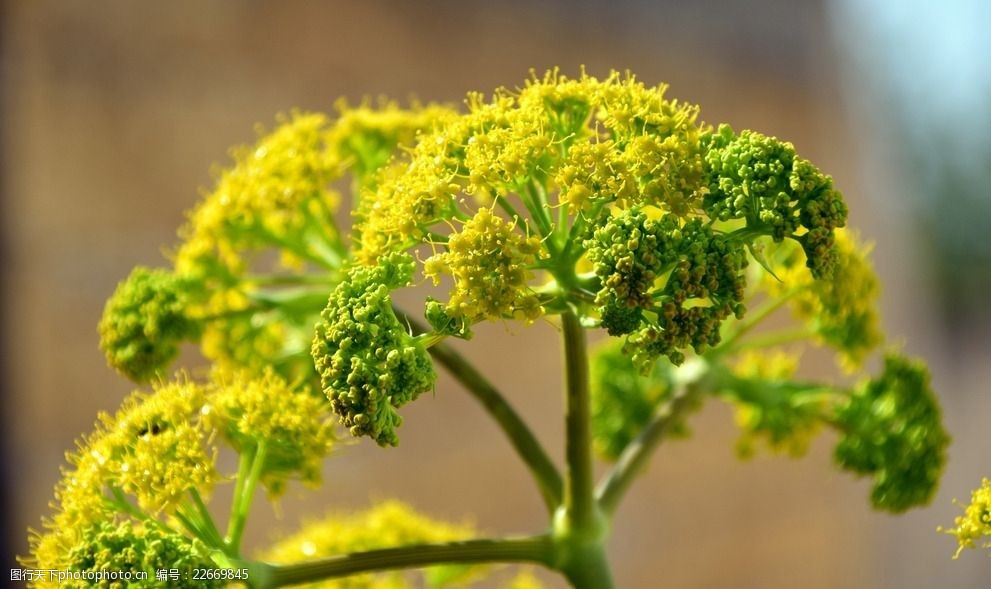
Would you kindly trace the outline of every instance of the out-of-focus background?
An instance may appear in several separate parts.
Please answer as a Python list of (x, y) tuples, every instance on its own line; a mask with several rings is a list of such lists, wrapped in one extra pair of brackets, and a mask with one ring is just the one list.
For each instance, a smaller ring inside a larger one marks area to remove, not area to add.
[[(97, 410), (113, 410), (132, 386), (105, 367), (94, 330), (105, 300), (134, 264), (164, 265), (161, 248), (175, 243), (177, 228), (231, 145), (254, 140), (254, 125), (294, 107), (329, 110), (337, 97), (379, 96), (458, 102), (466, 91), (521, 84), (529, 71), (560, 65), (566, 73), (628, 68), (648, 83), (669, 82), (672, 96), (700, 104), (704, 119), (787, 138), (807, 157), (832, 174), (851, 205), (851, 224), (876, 243), (874, 258), (884, 285), (882, 308), (886, 331), (910, 353), (928, 358), (955, 442), (942, 487), (932, 506), (896, 518), (869, 510), (867, 485), (831, 468), (831, 436), (821, 438), (804, 461), (764, 456), (743, 464), (733, 456), (734, 428), (729, 409), (713, 404), (694, 419), (694, 438), (663, 446), (616, 520), (610, 549), (619, 588), (973, 588), (991, 585), (991, 559), (974, 552), (953, 563), (954, 539), (935, 533), (959, 512), (952, 504), (991, 473), (991, 360), (991, 239), (991, 8), (987, 2), (890, 0), (691, 2), (637, 0), (506, 2), (152, 2), (40, 1), (2, 3), (0, 152), (2, 319), (2, 547), (4, 563), (26, 549), (26, 527), (38, 525), (72, 440), (90, 429)], [(364, 442), (328, 461), (325, 487), (317, 493), (293, 488), (275, 514), (265, 504), (249, 526), (250, 544), (260, 546), (307, 515), (365, 506), (370, 499), (397, 496), (434, 516), (471, 518), (489, 532), (533, 532), (544, 520), (539, 497), (499, 433), (467, 396), (443, 379), (436, 394), (409, 406), (399, 449), (381, 450)], [(463, 350), (502, 386), (558, 458), (562, 455), (557, 337), (550, 325), (529, 329), (486, 328)]]

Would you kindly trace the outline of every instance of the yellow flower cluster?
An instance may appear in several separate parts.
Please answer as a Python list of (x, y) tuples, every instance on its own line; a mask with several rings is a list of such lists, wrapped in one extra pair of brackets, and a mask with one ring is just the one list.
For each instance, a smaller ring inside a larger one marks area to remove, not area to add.
[[(420, 514), (402, 502), (390, 499), (362, 512), (344, 515), (330, 515), (324, 519), (305, 524), (301, 530), (281, 540), (261, 555), (263, 559), (278, 563), (290, 563), (330, 556), (383, 548), (469, 539), (475, 535), (474, 527), (464, 524), (454, 525), (431, 519)], [(385, 572), (325, 581), (308, 585), (312, 589), (403, 589), (419, 586), (409, 583), (402, 573)], [(430, 581), (462, 582), (472, 576), (477, 567), (470, 569), (463, 567), (436, 567), (423, 572)], [(429, 581), (426, 586), (437, 587), (442, 584)]]
[(318, 485), (321, 480), (321, 463), (334, 444), (334, 427), (323, 398), (314, 395), (302, 388), (290, 386), (272, 371), (267, 369), (259, 378), (249, 378), (243, 373), (220, 371), (214, 375), (214, 384), (203, 410), (209, 424), (225, 438), (239, 453), (256, 452), (261, 444), (265, 445), (266, 456), (261, 479), (272, 496), (282, 494), (287, 477), (297, 473), (307, 484)]
[(129, 397), (114, 416), (102, 415), (95, 435), (87, 441), (87, 450), (104, 468), (103, 483), (136, 497), (139, 506), (147, 511), (156, 512), (173, 507), (190, 488), (205, 489), (215, 481), (214, 456), (204, 443), (207, 431), (200, 414), (205, 398), (203, 389), (192, 382), (177, 382), (158, 386), (152, 394), (136, 393)]
[(783, 257), (780, 268), (774, 267), (777, 278), (766, 274), (764, 282), (771, 293), (780, 296), (789, 291), (796, 291), (791, 300), (791, 306), (796, 318), (805, 321), (824, 343), (837, 349), (843, 366), (852, 369), (858, 367), (868, 353), (877, 348), (883, 341), (876, 307), (879, 294), (879, 283), (868, 258), (870, 248), (859, 245), (855, 236), (844, 229), (836, 230), (835, 264), (832, 276), (815, 280), (806, 270), (800, 248), (793, 243), (785, 242), (775, 246)]
[(608, 133), (592, 135), (576, 142), (554, 178), (561, 189), (561, 199), (575, 212), (588, 208), (590, 203), (615, 201), (621, 208), (639, 204), (658, 206), (678, 216), (685, 216), (699, 204), (702, 193), (701, 184), (703, 165), (700, 137), (704, 129), (697, 124), (698, 107), (664, 99), (667, 87), (647, 88), (630, 80), (623, 84), (602, 85), (596, 103), (601, 106), (597, 117)]
[[(204, 321), (200, 342), (201, 350), (204, 356), (219, 367), (248, 369), (260, 375), (269, 366), (281, 367), (282, 359), (291, 358), (294, 347), (289, 339), (296, 331), (274, 311), (254, 311), (253, 301), (246, 288), (235, 287), (228, 289), (221, 289), (211, 292), (200, 308), (199, 315), (208, 318), (214, 317), (219, 318)], [(304, 343), (298, 348), (305, 349)]]
[[(442, 106), (414, 104), (409, 110), (388, 101), (373, 105), (366, 101), (355, 107), (339, 102), (336, 121), (322, 114), (296, 112), (280, 117), (274, 131), (261, 135), (254, 145), (233, 149), (233, 166), (218, 173), (216, 184), (191, 213), (180, 233), (182, 242), (175, 254), (174, 274), (156, 271), (165, 276), (150, 286), (169, 281), (181, 285), (182, 305), (164, 318), (179, 314), (189, 323), (189, 339), (198, 339), (207, 358), (227, 367), (248, 368), (260, 375), (266, 366), (275, 366), (279, 373), (291, 378), (304, 378), (313, 374), (306, 355), (314, 324), (329, 290), (338, 279), (350, 255), (334, 218), (341, 198), (334, 188), (348, 172), (354, 177), (354, 194), (369, 189), (377, 171), (400, 149), (412, 145), (421, 131), (432, 129), (456, 114)], [(144, 379), (176, 357), (174, 326), (169, 332), (122, 317), (130, 321), (114, 323), (116, 338), (104, 346), (114, 365)], [(315, 266), (325, 274), (320, 283), (304, 273)], [(273, 267), (272, 251), (280, 255), (281, 267)]]
[(521, 235), (514, 226), (493, 213), (490, 209), (482, 207), (459, 231), (450, 236), (446, 250), (430, 257), (424, 264), (424, 274), (439, 284), (443, 274), (453, 276), (454, 284), (446, 310), (449, 316), (456, 319), (464, 319), (471, 323), (485, 319), (513, 318), (532, 322), (541, 315), (540, 302), (526, 284), (532, 273), (531, 268), (541, 254), (541, 245), (538, 237)]
[(740, 377), (745, 378), (769, 381), (780, 381), (793, 378), (798, 368), (799, 360), (799, 355), (781, 350), (774, 350), (770, 353), (755, 351), (746, 351), (737, 356), (734, 368), (734, 372)]
[(350, 170), (361, 183), (374, 180), (374, 173), (388, 162), (398, 146), (413, 146), (419, 132), (428, 132), (457, 115), (452, 109), (438, 105), (422, 105), (415, 103), (408, 109), (401, 108), (395, 101), (381, 100), (377, 106), (372, 108), (367, 100), (356, 107), (349, 106), (346, 101), (342, 100), (335, 105), (340, 115), (328, 132), (327, 143), (331, 158)]
[(595, 203), (612, 197), (623, 203), (635, 200), (638, 192), (638, 182), (623, 155), (616, 147), (614, 140), (585, 137), (577, 141), (571, 148), (566, 159), (555, 175), (555, 181), (561, 188), (559, 200), (566, 205), (571, 213), (576, 214), (591, 207)]
[(528, 570), (521, 570), (512, 580), (506, 589), (543, 589), (544, 585)]
[(358, 215), (360, 238), (358, 257), (369, 263), (384, 252), (407, 248), (426, 239), (432, 225), (457, 215), (459, 192), (473, 194), (481, 203), (518, 194), (533, 215), (541, 215), (533, 209), (550, 207), (545, 194), (557, 190), (560, 204), (566, 204), (574, 213), (593, 203), (650, 204), (684, 215), (700, 200), (702, 187), (701, 127), (696, 124), (698, 108), (664, 99), (665, 86), (650, 88), (630, 76), (614, 73), (602, 80), (586, 75), (571, 80), (553, 71), (541, 79), (533, 79), (516, 93), (502, 89), (487, 103), (480, 94), (468, 95), (469, 112), (425, 136), (412, 151), (409, 159), (384, 173), (377, 191), (365, 201)]
[(991, 548), (991, 521), (991, 480), (984, 478), (980, 487), (972, 492), (971, 503), (964, 508), (964, 514), (954, 519), (955, 527), (947, 530), (940, 528), (940, 530), (957, 538), (959, 546), (954, 556), (955, 560), (964, 549), (980, 548)]
[(80, 442), (77, 451), (66, 456), (73, 469), (66, 470), (55, 490), (54, 515), (43, 523), (49, 531), (32, 538), (32, 564), (40, 568), (59, 568), (71, 549), (79, 544), (84, 533), (94, 525), (113, 517), (113, 508), (105, 499), (107, 490), (134, 496), (140, 508), (154, 514), (173, 509), (189, 489), (208, 489), (217, 478), (214, 467), (215, 455), (205, 444), (207, 431), (199, 416), (204, 400), (204, 390), (189, 381), (157, 386), (152, 394), (133, 393), (115, 415), (101, 414), (94, 433)]
[(177, 382), (156, 384), (151, 393), (136, 392), (126, 399), (116, 415), (100, 414), (94, 433), (79, 442), (77, 451), (67, 456), (70, 466), (55, 490), (54, 515), (43, 523), (48, 532), (33, 537), (31, 564), (43, 569), (62, 568), (70, 552), (84, 540), (84, 535), (94, 527), (132, 515), (140, 521), (152, 521), (175, 513), (207, 493), (219, 478), (215, 465), (221, 439), (242, 453), (252, 451), (263, 442), (269, 453), (259, 475), (272, 493), (278, 493), (289, 476), (299, 472), (304, 481), (315, 482), (319, 479), (319, 461), (330, 451), (334, 438), (329, 412), (321, 400), (300, 389), (291, 387), (271, 372), (259, 379), (250, 379), (241, 374), (218, 372), (210, 383), (198, 383), (181, 377)]
[(355, 235), (356, 244), (355, 257), (363, 263), (370, 264), (388, 252), (401, 251), (422, 241), (429, 234), (429, 227), (447, 217), (453, 216), (455, 211), (454, 198), (462, 187), (454, 182), (457, 165), (452, 154), (447, 153), (448, 143), (445, 135), (439, 132), (417, 143), (417, 157), (410, 163), (399, 162), (380, 171), (376, 190), (364, 193), (356, 212)]
[(320, 255), (300, 238), (304, 235), (317, 236), (324, 240), (337, 238), (333, 215), (340, 197), (330, 189), (330, 183), (341, 175), (341, 163), (332, 158), (327, 148), (328, 119), (322, 114), (294, 113), (279, 120), (280, 125), (271, 133), (263, 137), (252, 147), (241, 147), (232, 151), (234, 166), (220, 174), (215, 188), (191, 214), (188, 225), (179, 232), (184, 241), (176, 256), (176, 271), (183, 276), (211, 276), (222, 269), (235, 274), (245, 270), (244, 257), (245, 251), (267, 246), (292, 245), (287, 252), (291, 258)]

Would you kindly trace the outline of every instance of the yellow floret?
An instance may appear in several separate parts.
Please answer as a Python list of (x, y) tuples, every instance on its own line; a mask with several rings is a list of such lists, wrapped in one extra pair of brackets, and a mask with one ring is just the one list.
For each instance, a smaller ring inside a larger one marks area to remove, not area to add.
[(531, 268), (540, 255), (540, 240), (533, 236), (524, 235), (511, 224), (492, 213), (491, 209), (481, 208), (473, 218), (464, 224), (462, 230), (452, 235), (447, 244), (447, 251), (436, 254), (425, 262), (424, 273), (438, 284), (443, 273), (451, 275), (455, 281), (447, 307), (447, 312), (450, 316), (474, 322), (486, 319), (513, 318), (532, 322), (541, 315), (540, 303), (527, 284), (532, 273)]

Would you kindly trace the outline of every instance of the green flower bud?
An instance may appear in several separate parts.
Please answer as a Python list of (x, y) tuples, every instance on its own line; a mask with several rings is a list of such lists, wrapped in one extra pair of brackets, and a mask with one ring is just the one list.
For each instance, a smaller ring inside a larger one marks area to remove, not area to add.
[(911, 507), (928, 503), (936, 490), (941, 472), (946, 460), (946, 449), (950, 440), (941, 423), (940, 409), (929, 383), (929, 374), (923, 364), (890, 354), (885, 360), (884, 372), (879, 376), (862, 384), (846, 404), (837, 409), (835, 421), (843, 435), (835, 450), (835, 459), (842, 468), (873, 477), (871, 500), (875, 507), (895, 512), (901, 512)]
[(829, 276), (835, 262), (833, 230), (846, 224), (847, 209), (840, 193), (833, 188), (832, 179), (807, 161), (797, 156), (793, 145), (752, 131), (743, 131), (737, 136), (728, 125), (720, 125), (717, 132), (709, 135), (703, 141), (708, 150), (705, 157), (708, 182), (708, 191), (701, 204), (711, 218), (721, 220), (744, 219), (749, 227), (770, 235), (777, 241), (790, 237), (800, 242), (806, 255), (808, 268), (816, 278)]
[[(227, 582), (220, 580), (194, 580), (193, 569), (217, 568), (207, 554), (207, 549), (197, 542), (184, 536), (168, 533), (151, 526), (136, 526), (129, 523), (104, 522), (92, 527), (83, 534), (80, 543), (69, 551), (60, 566), (61, 570), (98, 573), (127, 572), (133, 573), (144, 572), (148, 577), (144, 580), (105, 580), (98, 582), (91, 580), (71, 580), (58, 586), (79, 589), (96, 586), (114, 588), (164, 588), (222, 587)], [(169, 571), (174, 569), (180, 572), (178, 580), (161, 580), (158, 576), (159, 571)]]
[(147, 381), (168, 365), (178, 355), (178, 345), (182, 340), (195, 338), (198, 330), (197, 324), (187, 315), (188, 301), (188, 285), (186, 281), (164, 270), (154, 270), (138, 266), (118, 287), (107, 303), (99, 325), (100, 345), (106, 356), (109, 364), (123, 374), (135, 381)]
[(393, 310), (390, 291), (409, 284), (414, 268), (413, 259), (404, 254), (390, 254), (383, 257), (377, 266), (357, 266), (350, 271), (347, 278), (334, 290), (317, 326), (312, 348), (312, 353), (323, 389), (335, 411), (354, 436), (368, 435), (382, 446), (399, 444), (395, 430), (402, 422), (397, 409), (433, 387), (436, 379), (431, 360), (425, 348), (408, 333), (408, 328), (400, 323)]

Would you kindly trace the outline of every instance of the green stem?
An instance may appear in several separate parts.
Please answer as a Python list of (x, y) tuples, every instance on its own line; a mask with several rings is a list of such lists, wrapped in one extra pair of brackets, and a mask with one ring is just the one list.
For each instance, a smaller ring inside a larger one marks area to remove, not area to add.
[(239, 496), (235, 498), (235, 510), (231, 516), (232, 520), (228, 537), (227, 544), (235, 553), (239, 552), (239, 547), (253, 499), (256, 486), (260, 477), (267, 453), (266, 443), (263, 439), (259, 443), (252, 459), (250, 471)]
[(550, 255), (554, 258), (558, 257), (559, 251), (554, 238), (552, 223), (545, 204), (539, 196), (538, 185), (536, 181), (532, 181), (527, 184), (519, 191), (519, 195), (523, 203), (530, 212), (533, 219), (539, 230)]
[(596, 219), (605, 205), (604, 201), (593, 205), (591, 210), (586, 214), (580, 211), (575, 216), (573, 223), (569, 229), (564, 248), (563, 256), (568, 257), (572, 256), (571, 250), (575, 247), (582, 250), (580, 237), (588, 225), (588, 221)]
[(531, 196), (537, 207), (537, 211), (533, 214), (538, 214), (547, 231), (548, 236), (553, 236), (553, 225), (549, 211), (549, 205), (545, 188), (542, 183), (534, 179), (529, 183), (532, 189)]
[(223, 548), (223, 544), (218, 545), (215, 539), (209, 535), (208, 531), (199, 524), (196, 517), (189, 513), (181, 506), (178, 506), (172, 515), (179, 523), (196, 538), (200, 540), (206, 545), (212, 548)]
[(816, 335), (814, 331), (806, 328), (782, 330), (769, 333), (761, 334), (737, 343), (734, 349), (737, 352), (745, 350), (759, 349), (808, 340)]
[(141, 521), (157, 527), (163, 531), (172, 534), (177, 534), (175, 530), (163, 522), (149, 515), (139, 508), (129, 502), (123, 492), (119, 488), (113, 487), (111, 491), (113, 499), (106, 498), (107, 503), (111, 506), (122, 512), (130, 515)]
[(788, 291), (778, 297), (767, 302), (737, 323), (737, 329), (721, 344), (706, 355), (713, 358), (727, 354), (735, 350), (734, 346), (748, 333), (760, 323), (786, 304), (790, 299), (807, 287), (803, 286)]
[(657, 408), (650, 421), (635, 439), (626, 446), (613, 468), (599, 485), (596, 494), (600, 508), (607, 515), (614, 513), (624, 495), (632, 483), (645, 466), (655, 449), (673, 426), (680, 422), (685, 413), (694, 405), (695, 400), (701, 393), (710, 375), (709, 368), (701, 361), (682, 367), (671, 399)]
[(296, 255), (302, 259), (312, 262), (318, 266), (331, 270), (337, 270), (340, 266), (340, 260), (335, 258), (327, 258), (310, 251), (305, 244), (291, 241), (289, 239), (279, 236), (267, 228), (261, 223), (256, 223), (254, 227), (261, 237), (269, 241), (273, 246), (280, 247)]
[[(311, 210), (304, 206), (303, 210), (308, 226), (312, 231), (304, 232), (304, 246), (314, 251), (317, 256), (328, 261), (339, 268), (348, 256), (348, 250), (341, 241), (337, 232), (334, 217), (332, 216), (324, 220), (318, 219)], [(331, 227), (331, 231), (326, 230)]]
[(600, 543), (590, 543), (585, 545), (580, 549), (572, 552), (569, 559), (562, 563), (562, 571), (574, 589), (612, 589), (614, 586), (608, 561), (604, 550)]
[(263, 274), (244, 275), (242, 282), (257, 286), (287, 286), (310, 285), (320, 285), (331, 287), (335, 284), (335, 276), (331, 274), (273, 274), (269, 275)]
[(227, 546), (217, 527), (204, 501), (196, 488), (190, 488), (189, 492), (193, 501), (193, 505), (196, 511), (202, 528), (214, 541), (214, 545), (221, 546)]
[(507, 197), (503, 195), (498, 195), (494, 198), (496, 203), (509, 217), (509, 219), (519, 226), (521, 224), (526, 226), (528, 220), (520, 214), (513, 205), (509, 202)]
[(592, 439), (590, 425), (590, 403), (587, 347), (585, 331), (575, 310), (570, 308), (561, 315), (562, 319), (565, 355), (566, 405), (566, 447), (567, 477), (564, 503), (571, 527), (582, 532), (594, 530), (599, 526), (597, 505), (593, 493)]
[(428, 350), (438, 345), (448, 337), (447, 335), (430, 331), (426, 331), (414, 337), (414, 341), (425, 349)]
[(231, 506), (226, 535), (226, 543), (230, 545), (236, 525), (236, 520), (239, 513), (241, 513), (240, 502), (243, 495), (243, 488), (250, 471), (253, 460), (254, 452), (242, 452), (239, 456), (239, 464), (234, 489), (231, 500)]
[(553, 511), (561, 504), (563, 495), (563, 485), (562, 478), (553, 462), (527, 425), (499, 391), (469, 362), (448, 345), (441, 344), (432, 347), (428, 350), (434, 358), (447, 369), (449, 373), (465, 387), (502, 429), (518, 455), (522, 459), (536, 481), (548, 511)]
[(552, 541), (546, 535), (514, 539), (484, 539), (438, 544), (417, 545), (383, 549), (332, 557), (290, 565), (275, 565), (264, 563), (252, 563), (250, 572), (252, 583), (257, 589), (267, 589), (369, 572), (424, 567), (434, 565), (527, 562), (550, 566), (553, 559), (554, 549)]
[(561, 236), (562, 248), (567, 245), (568, 238), (569, 238), (571, 226), (569, 222), (570, 215), (568, 205), (560, 201), (560, 197), (559, 196), (557, 205), (558, 209), (557, 232)]

